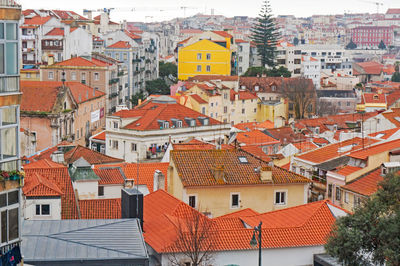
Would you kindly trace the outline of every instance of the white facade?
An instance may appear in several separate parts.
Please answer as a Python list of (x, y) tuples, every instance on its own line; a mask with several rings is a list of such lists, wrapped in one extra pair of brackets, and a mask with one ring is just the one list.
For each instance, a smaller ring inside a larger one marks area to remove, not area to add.
[(104, 196), (98, 196), (98, 198), (103, 199), (121, 198), (121, 190), (125, 187), (121, 184), (115, 184), (111, 185), (111, 184), (109, 185), (98, 185), (104, 187)]
[[(284, 248), (280, 248), (262, 249), (262, 265), (275, 266), (286, 266), (313, 265), (313, 255), (324, 253), (325, 251), (323, 246), (319, 245), (319, 246), (302, 247)], [(243, 266), (258, 265), (258, 249), (252, 249), (250, 250), (238, 250), (215, 252), (213, 255), (212, 261), (208, 264), (218, 266), (234, 265)], [(163, 254), (161, 258), (161, 266), (169, 266), (174, 265), (170, 262), (168, 254)], [(189, 260), (182, 259), (182, 263), (189, 262)]]
[(241, 42), (237, 43), (237, 74), (240, 76), (244, 74), (246, 72), (250, 65), (250, 42)]
[(320, 89), (321, 71), (321, 63), (320, 61), (309, 56), (303, 56), (302, 65), (302, 73), (305, 78), (310, 79), (312, 80), (314, 85), (316, 89)]
[(276, 62), (278, 66), (283, 66), (287, 68), (292, 74), (292, 77), (299, 77), (301, 73), (302, 56), (302, 52), (300, 48), (298, 46), (294, 46), (294, 45), (287, 42), (281, 42), (277, 47), (277, 51)]
[(73, 184), (74, 190), (76, 190), (78, 194), (78, 198), (79, 200), (96, 199), (98, 198), (98, 181), (96, 180), (80, 180), (73, 182)]
[[(31, 220), (61, 220), (61, 198), (59, 197), (56, 197), (52, 198), (25, 198), (24, 206), (24, 219)], [(39, 209), (41, 210), (43, 204), (44, 205), (49, 205), (50, 214), (49, 215), (45, 214), (41, 214), (40, 210), (38, 215), (37, 213), (37, 205), (40, 205)]]

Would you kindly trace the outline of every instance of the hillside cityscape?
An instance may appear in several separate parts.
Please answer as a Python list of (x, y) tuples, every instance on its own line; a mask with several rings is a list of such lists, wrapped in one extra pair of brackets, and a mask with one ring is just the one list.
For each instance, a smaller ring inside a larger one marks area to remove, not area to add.
[[(75, 10), (32, 8), (16, 0), (0, 0), (0, 265), (77, 265), (196, 266), (303, 265), (328, 266), (351, 265), (400, 265), (400, 5), (383, 10), (387, 2), (357, 0), (358, 4), (370, 7), (370, 13), (345, 10), (343, 14), (303, 16), (275, 14), (272, 1), (258, 0), (259, 12), (253, 16), (222, 16), (214, 6), (202, 11), (189, 5), (148, 8), (129, 5), (125, 8), (98, 5)], [(153, 12), (169, 11), (181, 13), (177, 18), (154, 17)], [(139, 11), (148, 14), (143, 21), (126, 19), (128, 14)], [(302, 3), (293, 1), (293, 5), (301, 7)]]

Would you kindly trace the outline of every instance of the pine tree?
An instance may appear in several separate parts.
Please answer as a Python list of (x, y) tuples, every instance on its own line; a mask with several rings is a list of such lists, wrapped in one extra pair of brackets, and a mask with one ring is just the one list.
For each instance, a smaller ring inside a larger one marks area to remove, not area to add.
[(352, 38), (349, 44), (347, 44), (346, 49), (356, 49), (357, 47), (357, 45), (353, 42)]
[(386, 45), (384, 43), (382, 39), (378, 46), (378, 48), (383, 50), (386, 49)]
[(272, 16), (272, 11), (270, 5), (269, 0), (264, 0), (262, 8), (256, 21), (251, 30), (252, 34), (252, 40), (256, 43), (258, 55), (261, 57), (261, 62), (263, 67), (267, 66), (274, 66), (274, 61), (276, 54), (276, 46), (279, 35), (276, 29), (275, 22)]

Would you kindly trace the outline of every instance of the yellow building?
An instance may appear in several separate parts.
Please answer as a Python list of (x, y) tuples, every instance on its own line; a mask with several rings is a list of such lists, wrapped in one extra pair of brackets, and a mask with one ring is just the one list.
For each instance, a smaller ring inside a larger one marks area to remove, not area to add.
[(249, 208), (259, 212), (264, 212), (281, 209), (307, 203), (309, 184), (309, 179), (276, 166), (270, 167), (267, 163), (256, 158), (241, 150), (171, 150), (170, 164), (168, 172), (168, 192), (177, 198), (187, 203), (191, 206), (214, 217)]
[(40, 73), (39, 69), (21, 69), (20, 72), (20, 79), (24, 81), (40, 81)]
[(382, 93), (364, 93), (361, 97), (361, 102), (357, 104), (356, 111), (361, 111), (370, 112), (380, 110), (386, 110), (387, 106), (386, 95)]
[(260, 101), (257, 108), (258, 108), (257, 113), (257, 122), (262, 122), (268, 120), (274, 123), (276, 127), (280, 127), (284, 126), (284, 122), (287, 121), (288, 117), (288, 107), (287, 100), (284, 100), (286, 99), (281, 97), (279, 101)]
[(230, 43), (232, 39), (228, 38), (224, 41), (220, 41), (216, 42), (211, 40), (206, 39), (200, 40), (194, 43), (178, 48), (178, 78), (181, 80), (186, 80), (190, 77), (198, 75), (231, 75), (231, 49)]

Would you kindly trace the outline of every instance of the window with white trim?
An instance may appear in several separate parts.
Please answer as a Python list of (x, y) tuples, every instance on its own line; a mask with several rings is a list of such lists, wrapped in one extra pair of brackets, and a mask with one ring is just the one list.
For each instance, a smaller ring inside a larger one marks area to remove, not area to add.
[(277, 205), (286, 205), (287, 201), (287, 191), (275, 191), (274, 200), (274, 204)]
[(7, 106), (5, 107), (0, 107), (0, 170), (6, 170), (8, 171), (15, 170), (17, 166), (17, 161), (19, 156), (18, 151), (18, 130), (19, 106)]
[(231, 209), (240, 208), (240, 194), (238, 193), (231, 193), (231, 199), (230, 203), (231, 203), (230, 207)]
[(97, 81), (99, 80), (99, 73), (97, 72), (95, 73), (94, 74), (94, 80)]
[(49, 71), (48, 74), (48, 78), (49, 80), (53, 80), (54, 78), (54, 72), (53, 71)]
[(19, 194), (19, 190), (15, 190), (11, 191), (8, 191), (0, 194), (0, 224), (1, 244), (5, 243), (10, 242), (19, 238), (20, 233), (19, 232), (19, 209), (20, 203), (19, 198), (20, 198)]
[(135, 152), (136, 150), (137, 152), (137, 144), (135, 143), (131, 143), (131, 151)]
[(197, 208), (197, 196), (195, 195), (189, 195), (188, 198), (188, 205), (192, 207), (193, 208)]
[(39, 216), (50, 216), (50, 204), (36, 204), (36, 215)]

